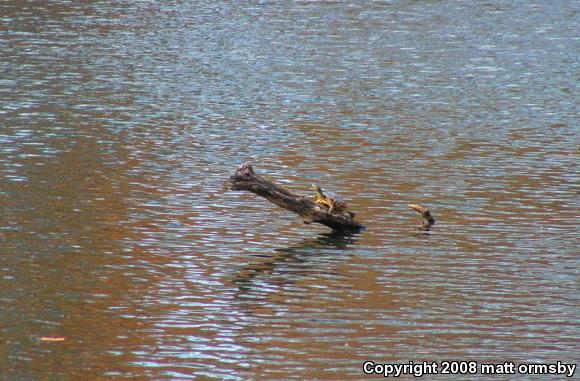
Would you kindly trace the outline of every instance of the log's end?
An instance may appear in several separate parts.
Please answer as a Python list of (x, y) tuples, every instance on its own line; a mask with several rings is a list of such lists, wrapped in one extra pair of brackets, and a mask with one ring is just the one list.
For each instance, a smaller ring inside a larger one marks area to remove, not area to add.
[(221, 188), (223, 192), (234, 190), (246, 190), (245, 185), (255, 177), (255, 173), (252, 166), (249, 162), (245, 162), (238, 167), (234, 174), (233, 174), (226, 179), (222, 181), (222, 186)]
[(240, 176), (244, 178), (248, 179), (255, 174), (254, 170), (252, 166), (249, 162), (244, 162), (236, 171), (236, 175)]

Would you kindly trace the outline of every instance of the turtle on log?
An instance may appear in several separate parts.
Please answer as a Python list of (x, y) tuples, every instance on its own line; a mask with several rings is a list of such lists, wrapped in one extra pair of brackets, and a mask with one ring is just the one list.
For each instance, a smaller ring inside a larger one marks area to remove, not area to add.
[(328, 191), (324, 191), (320, 186), (313, 184), (313, 188), (316, 192), (314, 198), (314, 202), (318, 205), (328, 208), (328, 212), (330, 213), (334, 212), (342, 214), (347, 214), (354, 217), (354, 213), (350, 211), (348, 205), (340, 196), (333, 192)]

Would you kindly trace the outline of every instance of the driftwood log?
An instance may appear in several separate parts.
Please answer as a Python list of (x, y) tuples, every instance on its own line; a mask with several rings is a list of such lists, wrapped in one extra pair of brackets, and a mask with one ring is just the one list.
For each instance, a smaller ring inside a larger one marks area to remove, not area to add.
[(269, 201), (281, 207), (299, 215), (305, 224), (318, 223), (327, 226), (336, 231), (346, 231), (355, 232), (366, 228), (355, 220), (351, 214), (335, 212), (329, 213), (327, 208), (317, 204), (313, 201), (305, 196), (296, 194), (276, 184), (261, 176), (256, 175), (252, 166), (248, 163), (243, 163), (223, 184), (223, 190), (248, 191), (265, 198)]

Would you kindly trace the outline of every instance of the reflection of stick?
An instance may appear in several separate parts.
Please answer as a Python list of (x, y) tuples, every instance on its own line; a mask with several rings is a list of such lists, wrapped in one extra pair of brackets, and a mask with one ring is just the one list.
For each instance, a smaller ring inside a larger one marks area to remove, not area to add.
[(431, 226), (435, 225), (435, 220), (432, 216), (428, 208), (422, 206), (417, 204), (408, 204), (409, 207), (418, 212), (422, 215), (423, 218), (422, 229), (427, 230), (429, 230)]
[(313, 222), (323, 224), (335, 230), (348, 231), (358, 231), (364, 229), (364, 226), (354, 220), (352, 215), (348, 214), (329, 213), (326, 209), (321, 207), (309, 199), (304, 196), (297, 195), (282, 187), (260, 176), (256, 175), (252, 166), (248, 163), (244, 163), (222, 185), (224, 190), (239, 190), (248, 191), (265, 198), (269, 201), (300, 216), (305, 224)]

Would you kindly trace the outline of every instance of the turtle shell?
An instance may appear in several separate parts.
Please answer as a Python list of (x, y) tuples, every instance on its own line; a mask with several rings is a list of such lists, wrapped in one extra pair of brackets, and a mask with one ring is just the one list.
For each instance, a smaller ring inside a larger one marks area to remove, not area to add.
[(333, 192), (328, 191), (324, 191), (324, 196), (325, 194), (326, 199), (330, 200), (334, 205), (333, 209), (339, 211), (345, 212), (349, 210), (349, 207), (346, 201), (344, 201), (342, 197), (337, 194)]
[(328, 198), (332, 199), (332, 200), (340, 202), (344, 202), (342, 197), (335, 193), (331, 191), (329, 191), (323, 190), (323, 194)]

